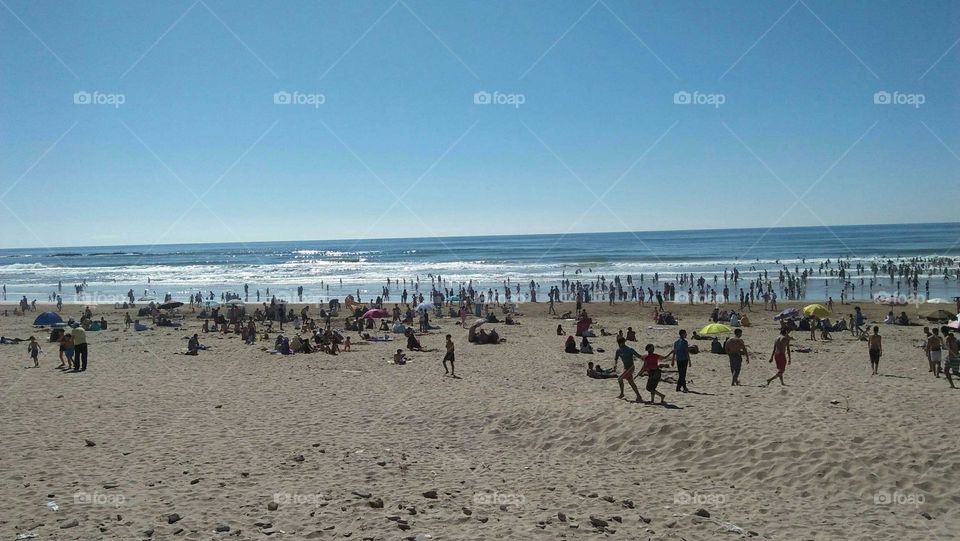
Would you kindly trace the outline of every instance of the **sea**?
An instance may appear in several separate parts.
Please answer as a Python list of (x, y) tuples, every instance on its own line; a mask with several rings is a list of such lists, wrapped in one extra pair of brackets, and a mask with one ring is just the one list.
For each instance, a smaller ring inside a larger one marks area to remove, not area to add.
[[(468, 283), (484, 291), (511, 284), (537, 282), (543, 291), (565, 279), (587, 281), (618, 276), (657, 290), (652, 278), (657, 274), (661, 283), (675, 280), (680, 273), (702, 276), (719, 291), (723, 286), (723, 273), (736, 269), (748, 280), (766, 269), (775, 283), (780, 269), (815, 269), (804, 294), (807, 300), (839, 299), (841, 284), (837, 276), (817, 272), (822, 263), (833, 269), (841, 259), (854, 265), (920, 259), (944, 261), (928, 276), (922, 276), (919, 293), (928, 297), (951, 298), (960, 295), (956, 269), (960, 263), (960, 223), (913, 224), (666, 231), (374, 239), (7, 249), (0, 250), (0, 283), (7, 289), (3, 299), (9, 304), (23, 297), (43, 303), (60, 294), (64, 303), (121, 303), (131, 289), (137, 297), (186, 300), (190, 294), (214, 292), (217, 299), (225, 292), (238, 293), (255, 303), (257, 293), (298, 301), (298, 288), (302, 286), (304, 302), (322, 302), (351, 293), (365, 301), (382, 294), (387, 286), (394, 301), (403, 289), (428, 293), (438, 276), (449, 289)], [(855, 298), (870, 299), (881, 293), (904, 296), (913, 293), (908, 286), (881, 274), (870, 288), (871, 272), (849, 276)], [(943, 267), (949, 269), (950, 279), (944, 279)], [(86, 284), (78, 295), (76, 286)]]

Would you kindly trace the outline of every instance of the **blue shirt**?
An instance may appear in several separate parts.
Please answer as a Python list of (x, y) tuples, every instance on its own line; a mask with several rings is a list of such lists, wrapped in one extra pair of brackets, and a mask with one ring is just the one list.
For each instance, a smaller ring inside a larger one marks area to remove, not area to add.
[(686, 339), (680, 338), (674, 343), (675, 359), (678, 361), (689, 361), (688, 347), (688, 343)]

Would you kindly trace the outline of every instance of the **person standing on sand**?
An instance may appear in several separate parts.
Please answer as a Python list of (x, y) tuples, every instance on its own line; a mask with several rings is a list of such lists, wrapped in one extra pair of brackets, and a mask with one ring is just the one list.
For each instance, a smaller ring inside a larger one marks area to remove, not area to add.
[[(662, 374), (659, 364), (663, 357), (655, 353), (653, 344), (647, 344), (645, 348), (646, 354), (642, 357), (643, 365), (639, 375), (646, 374), (648, 378), (646, 386), (646, 390), (651, 393), (651, 397), (650, 404), (654, 404), (656, 396), (660, 396), (661, 404), (665, 405), (665, 395), (656, 390)], [(672, 351), (668, 356), (673, 355)]]
[(779, 378), (782, 386), (785, 386), (783, 376), (786, 366), (792, 363), (791, 354), (789, 346), (791, 339), (789, 335), (789, 329), (785, 328), (780, 330), (780, 335), (775, 341), (769, 362), (776, 361), (777, 373), (766, 381), (766, 387), (775, 379)]
[(689, 392), (687, 387), (686, 378), (687, 370), (690, 364), (690, 353), (689, 344), (686, 339), (687, 334), (686, 330), (679, 330), (679, 339), (674, 343), (672, 352), (673, 358), (671, 365), (675, 363), (678, 371), (678, 376), (676, 388), (676, 392)]
[(34, 367), (37, 368), (39, 367), (39, 356), (42, 352), (42, 348), (36, 340), (34, 336), (30, 336), (28, 345), (27, 350), (31, 357), (34, 362)]
[(872, 371), (872, 375), (878, 375), (878, 371), (881, 355), (882, 357), (882, 340), (879, 334), (879, 326), (873, 326), (873, 334), (868, 337), (868, 350)]
[(749, 365), (749, 353), (742, 339), (742, 330), (738, 327), (734, 332), (735, 337), (728, 340), (724, 346), (725, 351), (728, 355), (732, 377), (732, 386), (740, 386), (739, 378), (744, 358)]
[(943, 343), (939, 333), (939, 329), (933, 328), (926, 341), (925, 348), (929, 365), (929, 372), (934, 373), (935, 377), (940, 378), (942, 347)]
[(641, 403), (643, 402), (638, 389), (634, 381), (634, 369), (635, 371), (634, 357), (640, 357), (639, 353), (626, 345), (625, 341), (622, 337), (618, 337), (617, 342), (618, 348), (615, 354), (615, 360), (614, 369), (618, 360), (622, 360), (624, 369), (617, 379), (620, 390), (620, 393), (617, 398), (624, 398), (624, 383), (625, 379), (636, 394), (636, 402)]
[(943, 327), (942, 331), (945, 336), (944, 345), (947, 350), (947, 358), (944, 367), (944, 373), (952, 389), (957, 387), (953, 381), (952, 374), (956, 374), (960, 369), (960, 343), (955, 336), (949, 327)]
[(75, 355), (74, 360), (74, 367), (73, 372), (85, 371), (87, 368), (88, 352), (88, 346), (86, 336), (83, 327), (78, 327), (71, 330), (73, 338)]
[[(445, 370), (445, 376), (448, 372), (453, 377), (456, 378), (455, 371), (455, 345), (452, 340), (452, 336), (447, 333), (445, 346), (446, 352), (442, 362)], [(449, 372), (447, 369), (447, 362), (450, 361), (450, 367)]]

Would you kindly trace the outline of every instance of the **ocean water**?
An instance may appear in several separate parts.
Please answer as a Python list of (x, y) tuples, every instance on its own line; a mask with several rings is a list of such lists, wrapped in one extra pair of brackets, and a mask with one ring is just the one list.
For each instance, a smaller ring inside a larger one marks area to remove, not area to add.
[[(942, 270), (930, 277), (930, 297), (952, 297), (960, 294), (955, 270), (960, 262), (960, 223), (940, 224), (884, 225), (683, 231), (348, 240), (17, 249), (0, 250), (0, 283), (6, 286), (8, 303), (25, 296), (43, 303), (62, 281), (61, 295), (65, 303), (116, 302), (132, 289), (137, 296), (170, 294), (184, 301), (189, 293), (213, 291), (218, 296), (225, 291), (242, 293), (244, 284), (250, 285), (250, 301), (255, 300), (255, 291), (292, 299), (298, 286), (304, 287), (304, 299), (312, 302), (359, 291), (364, 299), (379, 295), (388, 278), (401, 283), (390, 288), (396, 299), (405, 284), (409, 291), (418, 280), (422, 291), (430, 291), (431, 276), (441, 275), (449, 288), (466, 281), (484, 289), (501, 286), (505, 280), (527, 284), (532, 278), (545, 289), (564, 278), (589, 280), (598, 276), (645, 277), (644, 286), (651, 287), (654, 273), (660, 273), (661, 282), (674, 280), (679, 273), (719, 277), (735, 268), (749, 278), (766, 268), (772, 277), (784, 266), (816, 269), (807, 290), (807, 299), (839, 298), (839, 280), (815, 274), (821, 262), (841, 259), (866, 263), (915, 258), (948, 257), (953, 278), (944, 281)], [(874, 286), (873, 291), (898, 292), (889, 277)], [(859, 298), (870, 298), (854, 274)], [(74, 285), (86, 282), (84, 295), (76, 295)], [(925, 293), (925, 279), (921, 279), (920, 292)], [(899, 293), (908, 293), (904, 283)], [(869, 283), (870, 274), (861, 276)]]

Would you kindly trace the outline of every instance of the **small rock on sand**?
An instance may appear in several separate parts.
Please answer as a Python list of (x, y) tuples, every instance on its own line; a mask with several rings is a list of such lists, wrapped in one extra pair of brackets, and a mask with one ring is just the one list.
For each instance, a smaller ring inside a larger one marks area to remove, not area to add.
[(438, 494), (436, 490), (430, 490), (422, 493), (423, 497), (431, 499), (436, 499), (438, 498)]
[(79, 525), (79, 523), (77, 519), (72, 519), (60, 525), (60, 529), (65, 529), (75, 527)]
[(706, 518), (708, 518), (711, 516), (710, 512), (705, 509), (701, 508), (699, 508), (694, 514), (694, 515)]

